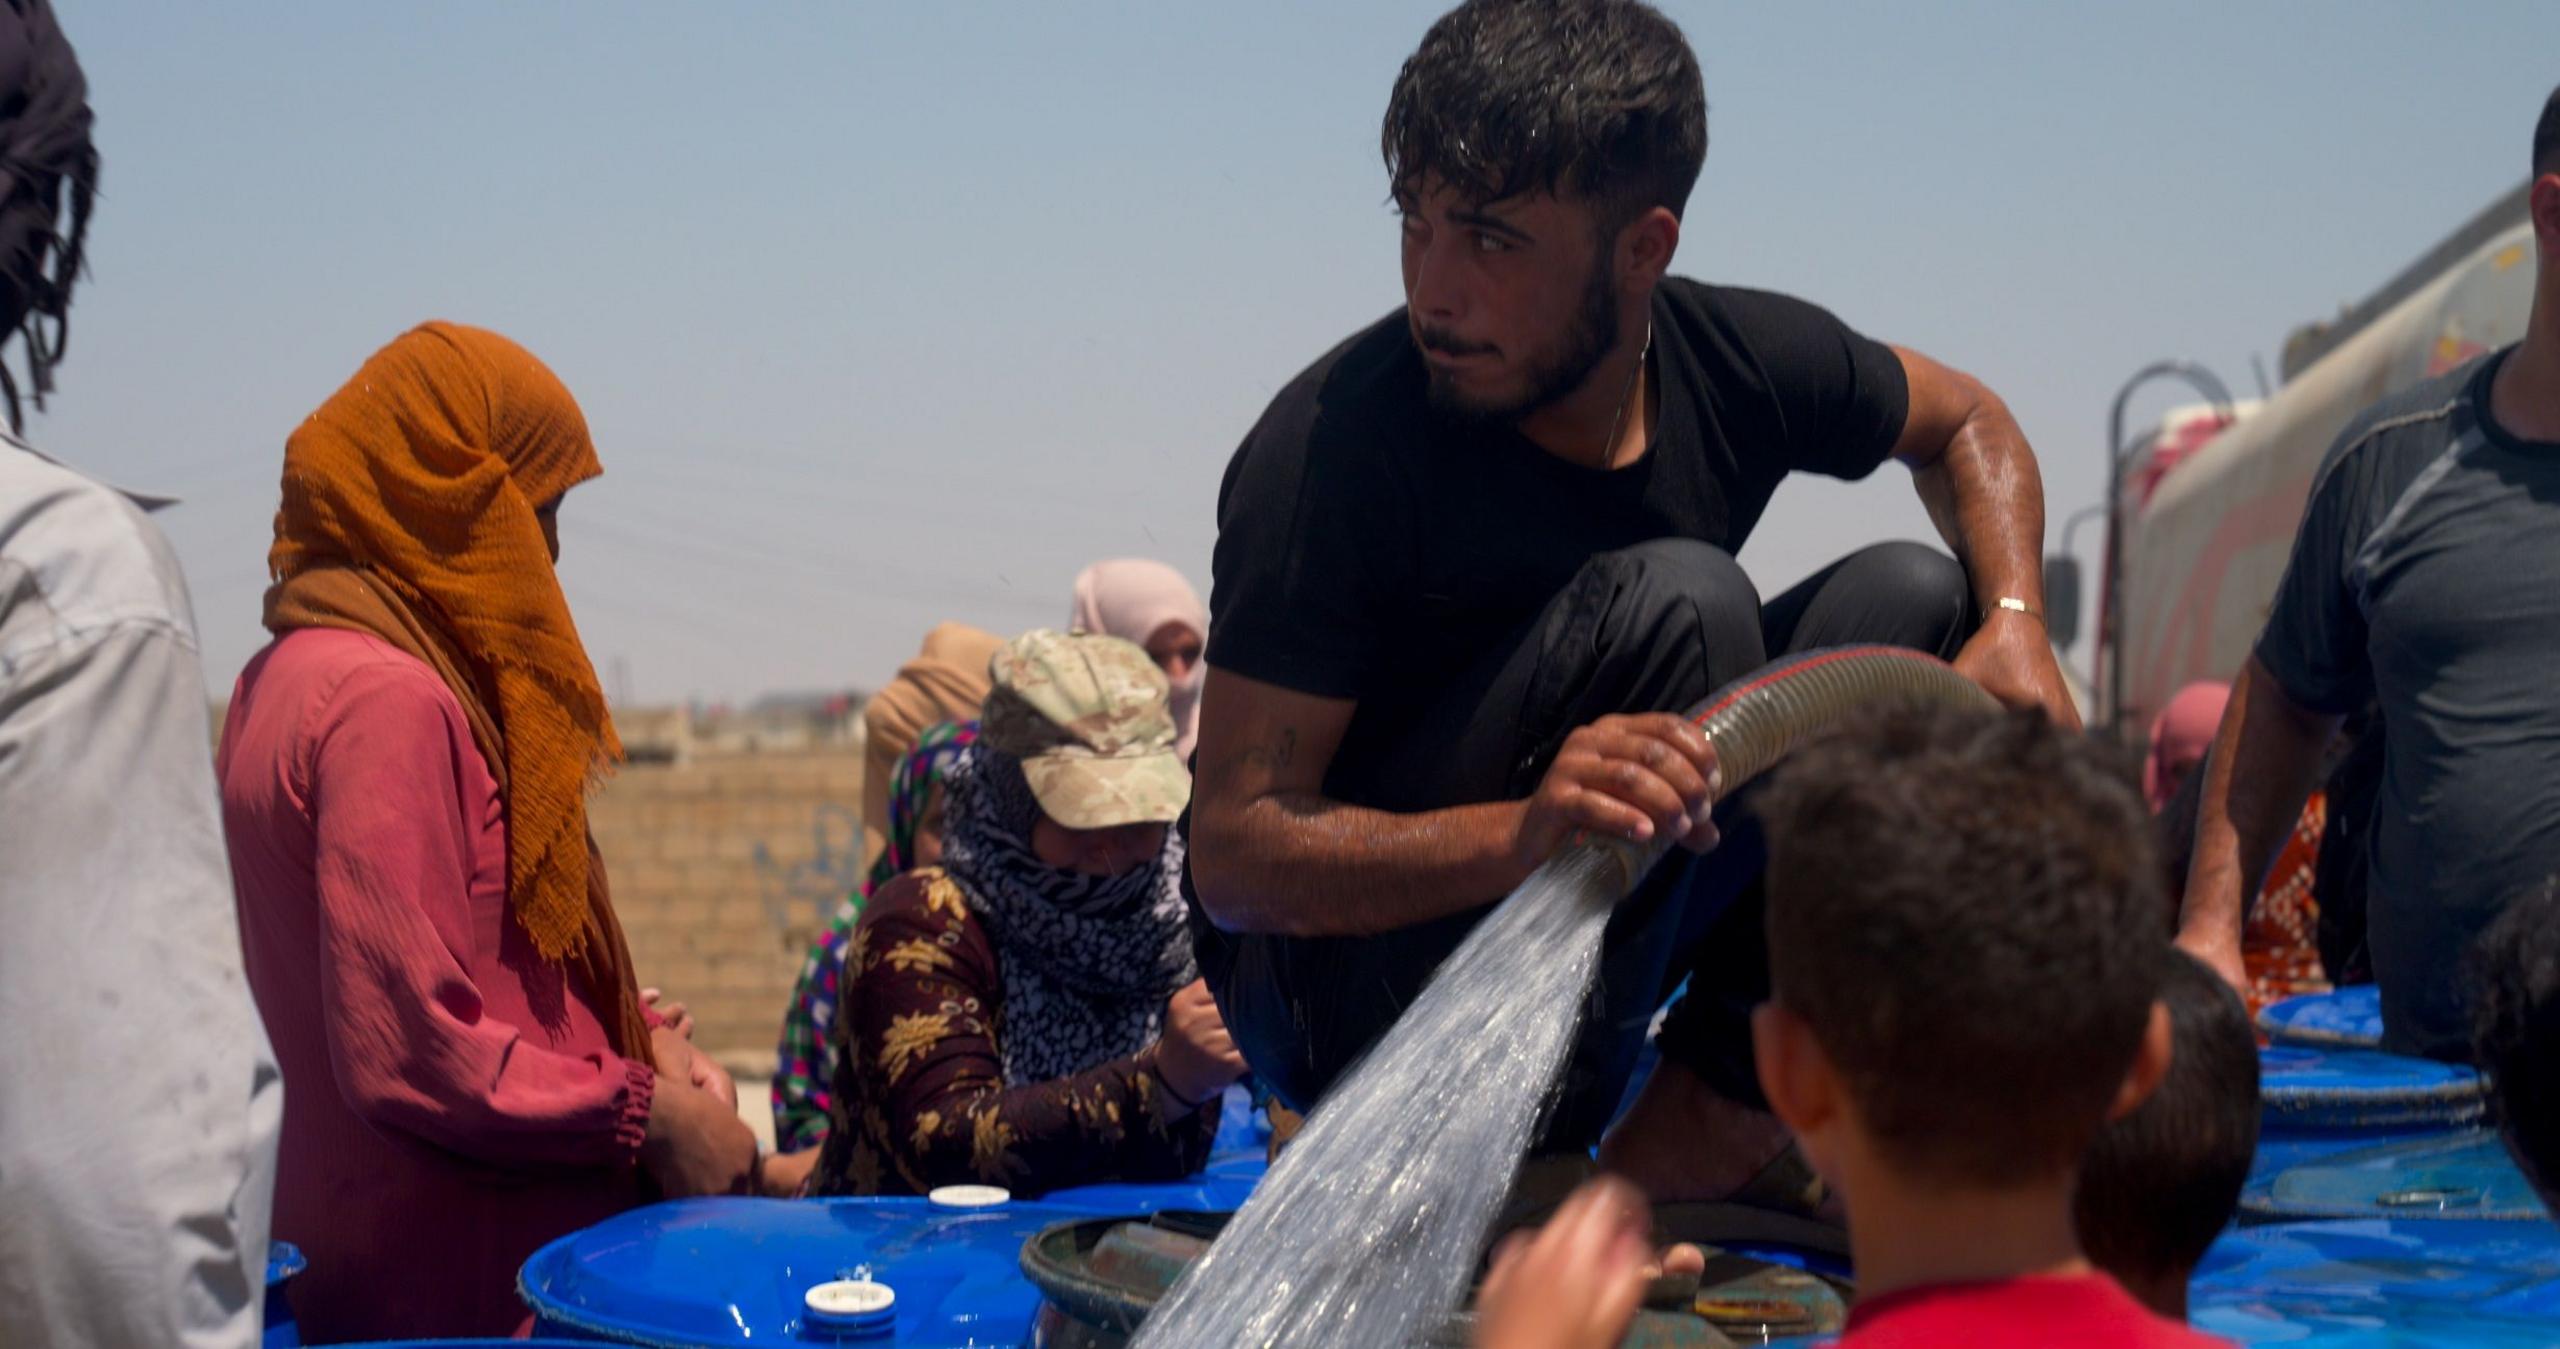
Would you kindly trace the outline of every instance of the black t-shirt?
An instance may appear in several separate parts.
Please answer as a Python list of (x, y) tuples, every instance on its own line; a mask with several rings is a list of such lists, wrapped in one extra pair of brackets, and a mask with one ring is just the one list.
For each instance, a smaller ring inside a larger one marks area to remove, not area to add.
[(1795, 469), (1860, 479), (1887, 458), (1905, 423), (1909, 393), (1898, 357), (1820, 308), (1782, 295), (1666, 278), (1653, 299), (1653, 349), (1659, 413), (1649, 451), (1633, 464), (1607, 471), (1565, 463), (1508, 428), (1456, 420), (1429, 407), (1426, 370), (1399, 309), (1335, 349), (1282, 389), (1232, 459), (1221, 489), (1207, 660), (1239, 675), (1317, 696), (1361, 700), (1363, 721), (1422, 698), (1541, 610), (1590, 557), (1652, 539), (1683, 536), (1738, 552), (1781, 478)]

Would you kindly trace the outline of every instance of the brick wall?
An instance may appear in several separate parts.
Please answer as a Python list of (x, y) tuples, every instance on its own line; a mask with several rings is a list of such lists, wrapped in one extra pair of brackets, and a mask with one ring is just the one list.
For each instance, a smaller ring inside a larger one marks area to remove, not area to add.
[(781, 1018), (808, 944), (858, 876), (862, 753), (857, 744), (791, 752), (702, 756), (680, 764), (631, 764), (620, 770), (593, 804), (591, 818), (641, 981), (688, 1003), (699, 1021), (695, 1041), (740, 1075), (769, 1076)]

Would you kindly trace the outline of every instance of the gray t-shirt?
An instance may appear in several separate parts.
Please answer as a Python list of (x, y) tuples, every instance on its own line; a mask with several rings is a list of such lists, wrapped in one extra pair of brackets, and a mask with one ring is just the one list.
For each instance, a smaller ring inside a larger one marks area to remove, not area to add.
[(2467, 1038), (2461, 975), (2469, 945), (2511, 898), (2560, 870), (2560, 443), (2523, 442), (2497, 426), (2489, 411), (2490, 383), (2504, 351), (2377, 404), (2348, 427), (2321, 467), (2257, 656), (2296, 703), (2339, 715), (2378, 705), (2386, 764), (2370, 842), (2369, 937), (2391, 1050), (2461, 1057)]

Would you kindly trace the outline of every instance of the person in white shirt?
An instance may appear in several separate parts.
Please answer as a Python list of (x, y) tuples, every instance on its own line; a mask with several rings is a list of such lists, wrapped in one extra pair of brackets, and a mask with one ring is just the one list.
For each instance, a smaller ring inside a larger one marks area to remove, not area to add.
[[(134, 1346), (244, 1349), (259, 1343), (282, 1083), (248, 989), (211, 767), (207, 706), (190, 603), (173, 550), (145, 512), (159, 503), (127, 496), (40, 455), (20, 437), (20, 388), (0, 364), (0, 394), (13, 429), (0, 435), (0, 1026), (0, 1292), (0, 1338), (15, 1349)], [(45, 0), (4, 0), (0, 23), (0, 334), (21, 338), (34, 402), (48, 393), (98, 172), (82, 73)]]

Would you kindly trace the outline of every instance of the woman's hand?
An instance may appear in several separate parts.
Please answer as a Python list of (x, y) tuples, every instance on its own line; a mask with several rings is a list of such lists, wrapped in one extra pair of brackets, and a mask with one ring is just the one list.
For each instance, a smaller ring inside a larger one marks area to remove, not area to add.
[(795, 1152), (770, 1154), (763, 1158), (759, 1179), (759, 1192), (766, 1197), (785, 1199), (803, 1197), (809, 1178), (823, 1151), (822, 1146), (812, 1146)]
[(1225, 1087), (1243, 1077), (1247, 1069), (1203, 980), (1195, 980), (1175, 993), (1169, 1002), (1155, 1054), (1155, 1068), (1167, 1091), (1179, 1099), (1171, 1103), (1186, 1114), (1214, 1099)]
[(693, 1038), (695, 1023), (687, 1006), (680, 1002), (666, 1001), (661, 1006), (662, 991), (654, 987), (641, 989), (640, 998), (644, 1006), (654, 1012), (659, 1019), (660, 1026), (687, 1040)]
[(721, 1100), (734, 1112), (737, 1107), (737, 1089), (731, 1075), (666, 1023), (652, 1030), (652, 1053), (661, 1074), (674, 1077)]
[(655, 1087), (642, 1150), (642, 1162), (667, 1198), (749, 1193), (756, 1179), (758, 1152), (755, 1135), (737, 1115), (734, 1106), (662, 1070)]

